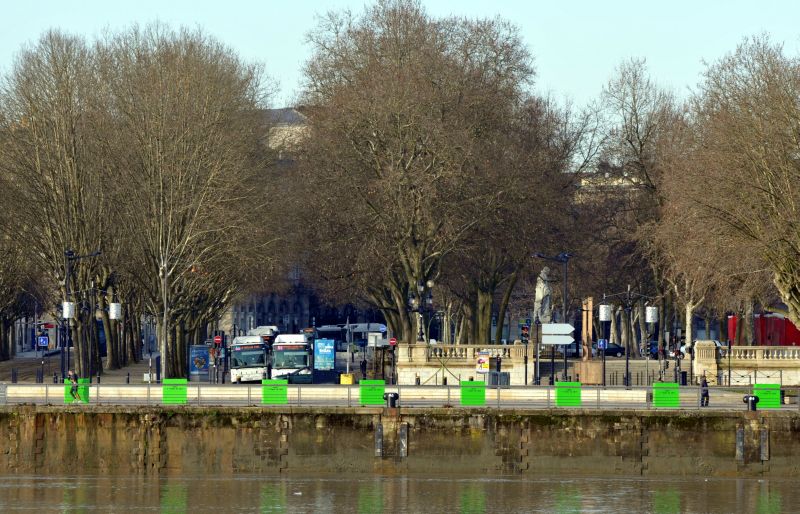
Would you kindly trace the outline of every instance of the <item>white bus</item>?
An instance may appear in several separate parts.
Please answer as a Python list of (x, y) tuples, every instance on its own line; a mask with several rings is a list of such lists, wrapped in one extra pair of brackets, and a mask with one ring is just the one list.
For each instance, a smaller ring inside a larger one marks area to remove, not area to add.
[(260, 381), (268, 376), (268, 358), (269, 348), (260, 335), (236, 336), (230, 346), (230, 380), (234, 383)]
[(310, 366), (310, 345), (305, 334), (281, 334), (276, 337), (272, 345), (271, 379), (285, 379), (290, 380), (294, 383), (312, 383), (312, 372)]

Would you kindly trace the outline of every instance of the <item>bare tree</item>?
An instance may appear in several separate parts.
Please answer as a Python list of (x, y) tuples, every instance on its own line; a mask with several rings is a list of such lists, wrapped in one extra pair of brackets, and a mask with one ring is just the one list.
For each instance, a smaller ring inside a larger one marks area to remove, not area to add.
[(125, 267), (151, 314), (158, 315), (164, 377), (183, 375), (185, 328), (194, 329), (197, 322), (215, 315), (239, 283), (233, 265), (243, 260), (235, 256), (261, 247), (255, 239), (247, 249), (255, 212), (260, 213), (267, 201), (256, 187), (256, 177), (262, 172), (260, 143), (265, 128), (259, 110), (263, 102), (259, 67), (242, 63), (229, 49), (200, 32), (172, 31), (158, 24), (143, 29), (135, 28), (107, 40), (98, 47), (101, 74), (114, 137), (109, 137), (104, 151), (107, 165), (117, 178), (114, 194), (120, 214), (128, 261)]
[[(746, 40), (733, 53), (708, 68), (696, 102), (696, 114), (701, 144), (698, 149), (698, 158), (702, 164), (687, 179), (687, 194), (710, 219), (716, 220), (715, 230), (719, 236), (741, 241), (744, 248), (755, 248), (772, 273), (773, 281), (788, 309), (789, 318), (800, 326), (800, 229), (798, 225), (800, 202), (800, 162), (798, 158), (800, 126), (800, 61), (785, 54), (781, 46), (771, 43), (766, 36)], [(713, 185), (713, 194), (708, 194), (707, 185)]]
[[(361, 295), (383, 311), (393, 331), (408, 341), (416, 333), (415, 318), (406, 311), (409, 294), (422, 301), (415, 285), (422, 284), (424, 297), (428, 281), (437, 279), (443, 258), (463, 240), (477, 221), (475, 215), (490, 212), (498, 201), (498, 192), (486, 178), (491, 166), (483, 155), (522, 98), (522, 88), (532, 75), (529, 56), (511, 25), (498, 20), (431, 19), (416, 1), (380, 1), (359, 17), (348, 13), (328, 15), (309, 37), (315, 51), (305, 70), (307, 83), (303, 100), (309, 119), (309, 140), (303, 157), (304, 177), (315, 189), (315, 215), (307, 225), (320, 228), (320, 248), (330, 263), (328, 277), (356, 284)], [(480, 190), (473, 184), (489, 186)]]
[[(65, 276), (65, 250), (73, 250), (79, 255), (88, 254), (104, 246), (105, 229), (110, 222), (108, 197), (103, 192), (104, 176), (103, 163), (96, 158), (95, 122), (100, 113), (96, 99), (99, 88), (94, 72), (92, 51), (82, 39), (50, 30), (36, 44), (20, 53), (10, 74), (4, 82), (0, 94), (0, 125), (6, 139), (0, 149), (0, 166), (8, 178), (18, 222), (15, 232), (17, 240), (26, 242), (33, 265), (44, 273), (51, 284), (60, 284), (64, 300), (78, 301), (80, 307), (72, 327), (78, 370), (84, 376), (99, 369), (96, 365), (99, 358), (94, 313), (88, 307), (94, 304), (95, 280), (105, 263), (97, 259), (88, 259), (75, 266), (71, 276)], [(67, 287), (73, 294), (66, 298)]]

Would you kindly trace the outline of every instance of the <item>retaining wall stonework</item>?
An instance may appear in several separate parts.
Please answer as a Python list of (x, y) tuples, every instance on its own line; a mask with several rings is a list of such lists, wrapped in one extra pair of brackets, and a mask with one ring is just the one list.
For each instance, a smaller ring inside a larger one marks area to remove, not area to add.
[(230, 409), (193, 408), (49, 407), (16, 406), (0, 409), (0, 468), (4, 473), (45, 474), (160, 473), (233, 475), (239, 473), (274, 474), (347, 473), (484, 475), (489, 474), (570, 475), (770, 476), (783, 477), (800, 475), (800, 415), (792, 412), (686, 412), (668, 411), (614, 412), (429, 409), (338, 408)]

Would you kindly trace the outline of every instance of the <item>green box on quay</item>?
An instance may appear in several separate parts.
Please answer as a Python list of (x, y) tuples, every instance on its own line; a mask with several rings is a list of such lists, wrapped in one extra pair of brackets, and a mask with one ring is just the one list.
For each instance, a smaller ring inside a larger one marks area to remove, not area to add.
[(359, 382), (360, 388), (360, 405), (383, 405), (384, 401), (383, 396), (385, 392), (385, 380), (362, 380)]
[(556, 407), (581, 407), (581, 382), (556, 382)]
[(653, 391), (653, 403), (656, 408), (675, 408), (680, 406), (679, 387), (677, 383), (655, 383), (652, 385)]
[(187, 379), (183, 378), (165, 378), (162, 382), (162, 404), (169, 404), (174, 405), (187, 403)]
[(486, 383), (483, 381), (462, 381), (460, 383), (460, 404), (463, 406), (485, 406), (486, 402)]
[(284, 379), (264, 379), (262, 382), (262, 404), (267, 405), (284, 405), (288, 404), (288, 380)]
[(753, 384), (753, 394), (759, 398), (757, 405), (759, 409), (781, 409), (781, 397), (780, 384)]
[(65, 404), (78, 403), (78, 402), (88, 404), (89, 402), (89, 389), (90, 379), (86, 378), (77, 378), (78, 386), (78, 393), (80, 400), (74, 399), (71, 394), (71, 383), (65, 383), (64, 400)]

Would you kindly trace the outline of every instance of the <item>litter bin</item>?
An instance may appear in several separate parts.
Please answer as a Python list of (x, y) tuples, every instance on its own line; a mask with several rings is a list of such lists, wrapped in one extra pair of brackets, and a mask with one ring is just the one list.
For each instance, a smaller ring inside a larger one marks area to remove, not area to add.
[(743, 397), (743, 401), (747, 406), (747, 411), (756, 411), (757, 409), (756, 405), (759, 401), (759, 397), (754, 395), (746, 395)]
[(681, 371), (680, 374), (680, 385), (682, 386), (686, 386), (688, 382), (688, 372), (686, 371)]
[(384, 393), (383, 397), (386, 402), (387, 402), (387, 407), (392, 408), (396, 408), (397, 406), (397, 402), (399, 398), (399, 394), (395, 392), (390, 392), (392, 393)]

